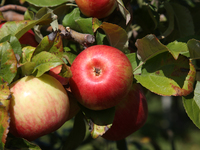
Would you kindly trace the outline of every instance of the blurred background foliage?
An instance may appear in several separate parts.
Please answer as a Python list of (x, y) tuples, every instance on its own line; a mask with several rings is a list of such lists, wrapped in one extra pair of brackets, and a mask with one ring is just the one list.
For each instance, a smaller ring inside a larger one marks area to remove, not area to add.
[[(152, 93), (147, 90), (146, 94), (148, 105), (149, 110), (148, 119), (145, 125), (139, 130), (126, 138), (127, 148), (129, 150), (200, 150), (200, 131), (192, 122), (187, 115), (183, 107), (182, 101), (181, 97), (163, 97)], [(167, 16), (159, 14), (166, 14), (167, 10), (162, 6), (159, 5), (165, 1), (170, 1), (170, 0), (124, 0), (124, 4), (130, 3), (131, 8), (128, 9), (132, 11), (131, 32), (133, 32), (132, 36), (129, 36), (129, 44), (130, 48), (134, 51), (136, 50), (135, 43), (136, 39), (141, 38), (148, 34), (154, 34), (158, 36), (166, 30), (169, 24)], [(60, 129), (55, 132), (42, 137), (34, 141), (43, 150), (58, 150), (65, 141), (67, 137), (72, 129), (73, 125), (73, 119), (64, 124)], [(89, 132), (84, 141), (76, 150), (117, 150), (117, 144), (116, 142), (108, 141), (102, 138), (92, 139)], [(199, 39), (200, 31), (199, 25), (200, 23), (200, 0), (172, 0), (171, 2), (180, 4), (185, 7), (190, 11), (192, 17), (193, 23), (195, 29), (195, 33), (196, 39)], [(179, 29), (178, 22), (174, 22), (174, 28), (165, 39), (161, 39), (161, 41), (164, 45), (177, 39), (181, 41), (188, 39), (181, 39), (180, 32), (184, 32)], [(19, 0), (6, 0), (4, 4), (16, 4), (20, 5)], [(151, 8), (147, 7), (147, 5), (142, 5), (145, 3), (151, 4)], [(151, 18), (153, 17), (146, 14), (150, 14), (154, 15), (154, 19)], [(24, 6), (28, 6), (25, 2)], [(147, 12), (151, 10), (151, 13)], [(120, 141), (119, 143), (125, 141)]]

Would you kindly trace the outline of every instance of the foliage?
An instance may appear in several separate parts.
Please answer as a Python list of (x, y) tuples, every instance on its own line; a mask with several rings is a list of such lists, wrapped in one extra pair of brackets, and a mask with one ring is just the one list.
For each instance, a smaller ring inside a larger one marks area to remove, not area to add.
[[(181, 99), (184, 106), (184, 110), (195, 125), (200, 129), (200, 121), (199, 117), (200, 113), (199, 93), (200, 89), (199, 66), (200, 52), (199, 8), (200, 4), (199, 1), (186, 0), (182, 1), (176, 0), (164, 0), (160, 1), (156, 0), (147, 1), (143, 0), (117, 0), (118, 8), (108, 17), (101, 19), (93, 18), (84, 16), (80, 11), (73, 0), (42, 1), (40, 0), (21, 0), (17, 4), (28, 8), (24, 15), (25, 20), (17, 21), (8, 21), (0, 29), (0, 117), (1, 115), (0, 134), (1, 140), (0, 145), (0, 149), (9, 149), (16, 148), (20, 149), (27, 148), (40, 149), (38, 145), (34, 144), (23, 139), (16, 138), (9, 134), (9, 117), (8, 108), (10, 96), (9, 85), (18, 79), (26, 75), (33, 75), (38, 77), (47, 72), (52, 68), (63, 64), (63, 69), (62, 76), (68, 78), (72, 75), (69, 68), (76, 56), (85, 48), (92, 45), (102, 44), (112, 46), (117, 48), (126, 54), (132, 64), (135, 81), (141, 84), (146, 91), (163, 96), (172, 96)], [(76, 143), (72, 142), (63, 142), (59, 148), (64, 149), (76, 149), (84, 140), (90, 133), (86, 128), (91, 128), (92, 137), (95, 138), (106, 132), (104, 129), (110, 126), (114, 116), (114, 109), (110, 109), (103, 112), (88, 111), (85, 107), (81, 108), (83, 113), (78, 113), (75, 118), (69, 121), (74, 122), (74, 127), (67, 140), (70, 141), (76, 140)], [(35, 47), (20, 44), (19, 40), (30, 28), (34, 31), (36, 39), (39, 44)], [(70, 38), (64, 38), (60, 26), (69, 27), (73, 32)], [(95, 42), (82, 41), (81, 37), (89, 34), (95, 37)], [(5, 21), (3, 13), (0, 13), (0, 21)], [(99, 133), (93, 133), (97, 128), (104, 130)], [(118, 144), (119, 149), (123, 145), (125, 141), (120, 141)], [(82, 120), (86, 116), (87, 124)], [(53, 28), (50, 32), (48, 28)], [(102, 123), (107, 121), (107, 125)], [(82, 125), (80, 129), (78, 125)]]

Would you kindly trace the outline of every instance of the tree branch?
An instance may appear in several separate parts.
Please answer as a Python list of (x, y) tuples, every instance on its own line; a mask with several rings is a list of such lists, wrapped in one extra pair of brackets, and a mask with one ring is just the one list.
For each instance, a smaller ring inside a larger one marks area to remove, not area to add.
[(22, 6), (17, 5), (13, 5), (9, 4), (11, 5), (7, 5), (0, 7), (0, 11), (3, 12), (8, 10), (12, 10), (24, 12), (28, 9), (27, 8)]

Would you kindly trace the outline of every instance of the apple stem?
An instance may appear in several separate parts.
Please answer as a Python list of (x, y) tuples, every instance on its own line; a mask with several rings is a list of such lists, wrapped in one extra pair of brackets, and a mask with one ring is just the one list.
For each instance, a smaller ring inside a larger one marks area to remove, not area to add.
[(101, 72), (101, 69), (100, 68), (96, 68), (95, 66), (94, 70), (95, 76), (100, 76)]

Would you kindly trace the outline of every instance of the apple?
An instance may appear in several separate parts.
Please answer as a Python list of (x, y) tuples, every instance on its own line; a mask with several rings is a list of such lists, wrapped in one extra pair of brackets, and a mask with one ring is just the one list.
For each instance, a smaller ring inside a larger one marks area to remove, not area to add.
[[(27, 31), (19, 40), (20, 43), (25, 45), (29, 45), (35, 47), (37, 47), (38, 43), (35, 38), (35, 34), (34, 33), (31, 29)], [(1, 23), (0, 25), (0, 29), (4, 24), (6, 23)]]
[(62, 65), (59, 65), (55, 67), (50, 69), (49, 71), (49, 75), (53, 76), (55, 78), (63, 85), (67, 85), (69, 81), (69, 78), (65, 78), (59, 75), (60, 71), (61, 73)]
[(37, 78), (33, 76), (27, 76), (20, 79), (10, 85), (10, 89), (12, 96), (10, 100), (10, 105), (9, 110), (11, 119), (10, 126), (10, 133), (17, 137), (21, 137), (26, 139), (30, 141), (34, 140), (42, 136), (52, 132), (56, 130), (62, 126), (66, 121), (68, 117), (69, 113), (70, 105), (68, 96), (66, 91), (59, 81), (49, 75), (45, 74)]
[(113, 47), (105, 45), (96, 45), (88, 48), (84, 50), (76, 57), (71, 66), (72, 78), (69, 79), (70, 88), (73, 94), (79, 103), (88, 108), (92, 110), (101, 110), (113, 107), (114, 106), (121, 101), (121, 100), (129, 91), (131, 87), (133, 79), (133, 70), (131, 64), (129, 60), (125, 54), (119, 50)]
[(130, 91), (126, 97), (117, 105), (116, 106), (115, 115), (113, 123), (111, 127), (102, 137), (108, 140), (116, 141), (121, 140), (125, 138), (133, 133), (142, 127), (146, 121), (147, 120), (148, 112), (147, 102), (141, 86), (140, 84), (136, 83), (134, 83)]
[(80, 10), (85, 16), (90, 17), (94, 17), (99, 19), (104, 18), (110, 15), (114, 10), (116, 8), (117, 2), (116, 0), (75, 0), (75, 1), (78, 6)]

